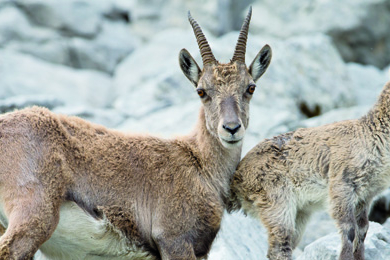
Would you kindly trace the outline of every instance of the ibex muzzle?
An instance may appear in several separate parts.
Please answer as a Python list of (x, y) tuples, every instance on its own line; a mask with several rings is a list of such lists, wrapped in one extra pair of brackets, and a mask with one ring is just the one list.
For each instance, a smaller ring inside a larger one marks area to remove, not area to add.
[(223, 100), (220, 105), (221, 107), (221, 119), (218, 126), (218, 135), (222, 144), (226, 147), (228, 147), (240, 144), (245, 134), (245, 129), (242, 125), (242, 122), (239, 116), (239, 108), (237, 104), (238, 103), (234, 96), (230, 96)]

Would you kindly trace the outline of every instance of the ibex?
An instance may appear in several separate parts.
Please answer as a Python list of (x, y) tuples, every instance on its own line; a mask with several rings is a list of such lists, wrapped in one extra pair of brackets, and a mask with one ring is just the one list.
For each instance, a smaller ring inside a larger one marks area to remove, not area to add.
[(163, 139), (150, 136), (127, 134), (105, 128), (85, 121), (79, 118), (55, 114), (46, 109), (35, 107), (4, 114), (0, 118), (0, 220), (7, 230), (0, 240), (0, 259), (31, 259), (38, 250), (47, 258), (62, 259), (206, 259), (212, 243), (220, 227), (220, 223), (228, 198), (231, 177), (239, 162), (243, 139), (249, 118), (248, 112), (250, 99), (255, 89), (255, 82), (266, 71), (271, 59), (271, 48), (267, 45), (261, 49), (248, 69), (245, 64), (246, 41), (251, 14), (250, 10), (243, 24), (232, 60), (227, 64), (220, 64), (215, 58), (208, 43), (196, 21), (189, 15), (189, 20), (195, 34), (203, 62), (202, 71), (187, 50), (181, 49), (179, 56), (180, 68), (196, 88), (202, 103), (197, 124), (192, 134), (174, 139)]
[(328, 206), (341, 234), (342, 245), (339, 260), (353, 259), (360, 260), (364, 259), (364, 240), (369, 224), (367, 215), (374, 196), (390, 186), (390, 81), (384, 87), (376, 104), (366, 115), (359, 119), (338, 122), (318, 127), (297, 130), (262, 141), (248, 153), (240, 163), (231, 183), (232, 196), (229, 205), (229, 211), (241, 209), (252, 216), (260, 219), (268, 230), (268, 259), (292, 259), (292, 251), (298, 244), (307, 222), (312, 212), (324, 206)]

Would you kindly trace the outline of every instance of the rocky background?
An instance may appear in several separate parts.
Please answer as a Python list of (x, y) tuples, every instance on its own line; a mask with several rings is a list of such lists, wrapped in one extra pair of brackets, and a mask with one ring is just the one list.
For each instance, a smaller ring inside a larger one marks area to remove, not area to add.
[[(244, 145), (243, 155), (262, 139), (301, 127), (309, 127), (346, 119), (359, 118), (373, 105), (384, 83), (390, 79), (390, 0), (302, 0), (298, 1), (280, 0), (243, 1), (224, 0), (0, 0), (0, 113), (33, 105), (45, 106), (59, 113), (76, 115), (111, 128), (156, 134), (166, 137), (189, 132), (195, 122), (200, 104), (193, 87), (181, 72), (178, 63), (178, 54), (181, 48), (187, 48), (201, 65), (198, 48), (187, 18), (188, 9), (201, 25), (217, 59), (227, 63), (232, 56), (240, 27), (250, 4), (254, 7), (247, 50), (248, 65), (266, 42), (273, 48), (273, 59), (268, 70), (258, 82), (258, 87), (251, 104), (251, 122)], [(255, 220), (238, 213), (225, 216), (220, 234), (214, 244), (209, 259), (265, 259), (267, 248), (267, 236), (263, 227)], [(340, 241), (333, 222), (325, 212), (319, 212), (313, 218), (299, 247), (294, 253), (297, 260), (322, 259), (337, 259)], [(370, 218), (383, 224), (372, 222), (366, 241), (366, 259), (390, 259), (390, 222), (385, 222), (389, 208), (389, 196), (384, 196), (379, 201)]]

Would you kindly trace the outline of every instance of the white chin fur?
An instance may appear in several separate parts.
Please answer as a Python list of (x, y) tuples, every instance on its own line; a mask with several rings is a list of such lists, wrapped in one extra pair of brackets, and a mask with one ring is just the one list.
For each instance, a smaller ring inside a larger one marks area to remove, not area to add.
[(227, 141), (223, 139), (221, 137), (219, 138), (222, 144), (225, 148), (230, 149), (238, 147), (242, 145), (242, 139), (234, 141), (235, 142), (231, 141)]

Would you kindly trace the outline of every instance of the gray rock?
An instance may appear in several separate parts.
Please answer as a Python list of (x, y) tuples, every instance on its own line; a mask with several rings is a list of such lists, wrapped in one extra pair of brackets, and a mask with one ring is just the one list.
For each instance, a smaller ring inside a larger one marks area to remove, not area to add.
[(0, 100), (0, 113), (3, 113), (10, 112), (16, 109), (21, 109), (26, 107), (35, 106), (33, 105), (45, 107), (49, 109), (52, 109), (59, 106), (63, 105), (63, 102), (57, 98), (53, 96), (41, 95), (19, 95), (21, 96), (16, 96)]
[(64, 66), (51, 64), (40, 60), (28, 55), (0, 49), (0, 86), (0, 99), (18, 95), (46, 95), (56, 98), (67, 105), (78, 105), (85, 104), (92, 107), (106, 107), (112, 104), (112, 97), (111, 79), (104, 74), (93, 71), (82, 70), (75, 70)]
[(363, 65), (355, 63), (347, 63), (347, 67), (348, 73), (353, 85), (353, 90), (356, 94), (356, 103), (359, 105), (368, 105), (372, 106), (376, 102), (379, 95), (382, 89), (385, 84), (390, 78), (389, 71), (385, 69), (381, 70), (373, 66), (369, 65)]
[(9, 4), (4, 5), (0, 5), (0, 46), (4, 46), (11, 45), (15, 43), (22, 42), (26, 45), (31, 44), (41, 44), (45, 43), (49, 39), (58, 39), (60, 36), (55, 32), (51, 30), (43, 28), (37, 27), (32, 26), (22, 11), (13, 5)]
[[(250, 63), (261, 47), (266, 43), (270, 44), (273, 50), (273, 57), (270, 66), (267, 71), (257, 84), (261, 87), (256, 93), (252, 101), (255, 105), (270, 107), (282, 110), (288, 110), (297, 115), (301, 114), (301, 118), (317, 115), (338, 107), (345, 107), (353, 105), (356, 101), (351, 82), (346, 65), (341, 59), (329, 37), (321, 34), (314, 34), (316, 35), (293, 37), (283, 41), (271, 38), (249, 37), (249, 41), (247, 53), (247, 63)], [(227, 40), (230, 34), (221, 38), (221, 40)], [(252, 42), (257, 43), (256, 45), (250, 43)], [(229, 41), (233, 41), (232, 37)]]
[[(390, 229), (385, 225), (383, 226), (379, 224), (374, 222), (370, 222), (370, 226), (365, 240), (365, 256), (366, 260), (385, 260), (389, 258), (390, 252)], [(321, 260), (336, 260), (340, 251), (340, 235), (337, 233), (333, 233), (328, 235), (317, 240), (311, 244), (306, 247), (301, 255), (296, 260), (310, 260), (314, 259)]]
[(140, 44), (140, 40), (131, 32), (129, 27), (127, 24), (120, 22), (116, 22), (104, 21), (102, 24), (102, 29), (95, 39), (92, 40), (76, 37), (69, 39), (69, 64), (66, 65), (76, 68), (85, 68), (103, 71), (112, 74), (117, 64), (130, 53)]
[(115, 128), (125, 120), (125, 116), (117, 110), (105, 108), (104, 109), (100, 108), (94, 108), (83, 106), (61, 106), (54, 109), (53, 108), (53, 112), (63, 114), (79, 117), (91, 122), (105, 126), (109, 128)]
[(253, 12), (256, 13), (251, 24), (252, 32), (277, 36), (282, 37), (290, 37), (293, 35), (299, 35), (322, 32), (331, 36), (344, 60), (366, 64), (371, 64), (381, 68), (389, 64), (390, 60), (390, 37), (387, 26), (390, 22), (390, 8), (389, 1), (385, 0), (353, 0), (341, 1), (335, 0), (325, 1), (317, 0), (313, 1), (309, 0), (296, 2), (287, 0), (279, 1), (266, 0), (264, 1), (259, 1), (253, 4)]
[(148, 44), (136, 50), (119, 64), (114, 75), (114, 82), (117, 98), (113, 106), (129, 116), (141, 117), (146, 115), (151, 112), (170, 106), (179, 104), (194, 99), (196, 95), (194, 87), (182, 73), (178, 61), (178, 55), (180, 50), (185, 47), (197, 58), (198, 51), (195, 38), (191, 31), (174, 30), (176, 29), (162, 32), (154, 37)]
[(141, 118), (129, 118), (117, 127), (118, 129), (126, 131), (145, 133), (157, 135), (167, 138), (176, 135), (188, 134), (195, 126), (197, 122), (200, 104), (199, 98), (193, 98), (195, 99), (181, 104), (156, 111), (145, 117)]
[(15, 0), (16, 4), (23, 9), (28, 16), (30, 21), (36, 25), (51, 28), (59, 31), (64, 34), (69, 35), (76, 36), (91, 37), (97, 34), (101, 25), (101, 16), (99, 10), (96, 5), (93, 4), (93, 1), (83, 0), (62, 0), (58, 1), (44, 0)]
[[(60, 35), (61, 30), (54, 28), (48, 28), (32, 25), (27, 19), (22, 11), (13, 5), (6, 5), (0, 8), (0, 46), (20, 52), (27, 53), (53, 63), (61, 64), (76, 68), (93, 69), (112, 74), (117, 64), (140, 44), (139, 38), (132, 33), (128, 24), (116, 17), (112, 10), (120, 13), (125, 11), (117, 8), (113, 3), (105, 8), (96, 3), (95, 10), (96, 14), (109, 15), (110, 17), (99, 22), (99, 30), (92, 38), (78, 37), (68, 37), (64, 34)], [(68, 5), (72, 6), (75, 3), (69, 2)]]
[(210, 252), (208, 260), (237, 260), (241, 259), (244, 260), (266, 259), (267, 251), (268, 247), (266, 230), (260, 224), (258, 220), (249, 217), (245, 217), (242, 213), (229, 214), (225, 213), (221, 225), (221, 230), (219, 232)]

